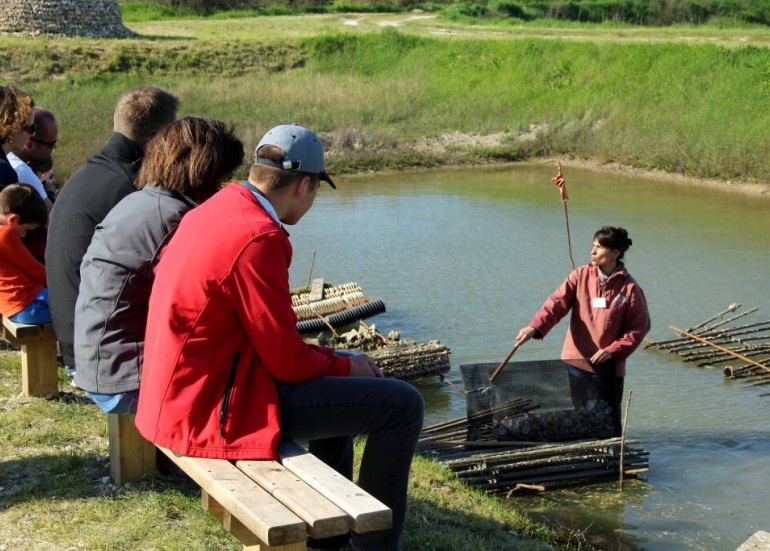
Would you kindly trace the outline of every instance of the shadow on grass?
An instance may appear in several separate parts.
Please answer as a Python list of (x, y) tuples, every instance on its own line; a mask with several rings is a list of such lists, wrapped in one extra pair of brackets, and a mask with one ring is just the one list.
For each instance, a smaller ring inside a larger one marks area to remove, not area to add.
[(434, 501), (422, 498), (409, 500), (409, 511), (402, 546), (405, 551), (418, 550), (479, 550), (483, 549), (535, 551), (556, 549), (560, 546), (536, 540), (507, 525), (476, 513), (438, 506)]
[(175, 36), (159, 35), (145, 34), (147, 35), (138, 34), (131, 39), (148, 40), (162, 42), (189, 41), (196, 41), (200, 39), (194, 36), (189, 36), (179, 35)]
[(29, 501), (52, 500), (73, 500), (104, 497), (113, 497), (131, 490), (154, 490), (160, 492), (173, 488), (183, 494), (192, 498), (198, 495), (199, 487), (185, 474), (174, 465), (159, 458), (159, 471), (158, 476), (118, 487), (111, 483), (109, 469), (109, 456), (73, 451), (67, 451), (57, 454), (48, 454), (0, 461), (0, 508), (9, 508)]

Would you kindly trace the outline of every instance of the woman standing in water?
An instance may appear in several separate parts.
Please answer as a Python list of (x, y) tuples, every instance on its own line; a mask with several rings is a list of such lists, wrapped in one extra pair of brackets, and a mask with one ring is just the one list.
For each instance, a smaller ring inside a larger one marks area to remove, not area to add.
[(570, 364), (568, 368), (574, 406), (584, 405), (589, 399), (605, 400), (612, 408), (612, 420), (615, 437), (621, 434), (620, 412), (626, 359), (641, 343), (650, 328), (650, 317), (643, 290), (628, 272), (622, 260), (632, 241), (624, 228), (604, 226), (594, 234), (590, 263), (579, 267), (571, 272), (557, 290), (548, 298), (529, 324), (520, 330), (515, 342), (519, 346), (531, 338), (542, 339), (571, 310), (570, 323), (562, 351), (562, 359)]

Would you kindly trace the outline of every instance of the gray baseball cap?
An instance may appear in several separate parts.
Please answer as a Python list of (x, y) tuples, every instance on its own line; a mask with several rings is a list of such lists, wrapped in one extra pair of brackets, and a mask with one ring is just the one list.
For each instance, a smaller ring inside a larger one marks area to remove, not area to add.
[[(308, 129), (294, 123), (274, 127), (263, 136), (255, 151), (255, 163), (262, 164), (285, 170), (314, 174), (318, 174), (322, 180), (326, 181), (331, 187), (336, 189), (336, 186), (325, 170), (323, 148), (315, 133)], [(260, 149), (266, 145), (270, 145), (280, 148), (284, 154), (283, 163), (259, 156)]]

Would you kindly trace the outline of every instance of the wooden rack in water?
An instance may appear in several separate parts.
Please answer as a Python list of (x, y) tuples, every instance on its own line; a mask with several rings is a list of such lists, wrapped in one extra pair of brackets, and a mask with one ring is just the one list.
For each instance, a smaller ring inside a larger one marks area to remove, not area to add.
[[(735, 325), (735, 321), (756, 312), (758, 308), (752, 308), (742, 313), (726, 317), (741, 308), (741, 304), (733, 303), (726, 309), (686, 330), (670, 327), (679, 337), (660, 341), (648, 340), (645, 348), (652, 347), (679, 355), (683, 362), (692, 362), (699, 367), (709, 367), (737, 360), (739, 364), (723, 365), (723, 372), (726, 379), (741, 379), (749, 386), (759, 386), (770, 385), (770, 320)], [(760, 396), (770, 396), (769, 391)]]
[[(638, 444), (638, 440), (616, 438), (558, 443), (511, 441), (496, 441), (492, 436), (495, 419), (525, 414), (540, 407), (528, 399), (516, 399), (490, 410), (426, 427), (418, 443), (418, 453), (433, 457), (456, 473), (464, 482), (490, 492), (508, 494), (520, 490), (545, 490), (547, 486), (573, 485), (598, 478), (617, 478), (621, 468), (625, 477), (632, 477), (648, 471), (648, 452), (627, 445)], [(480, 424), (489, 426), (487, 430), (481, 431), (481, 439), (468, 441), (467, 436), (470, 427), (476, 427)]]

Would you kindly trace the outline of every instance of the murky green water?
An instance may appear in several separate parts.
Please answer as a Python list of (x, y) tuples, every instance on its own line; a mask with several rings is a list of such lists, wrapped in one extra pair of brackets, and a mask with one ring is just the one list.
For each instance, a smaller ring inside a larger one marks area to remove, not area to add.
[[(368, 296), (384, 300), (388, 312), (372, 319), (382, 333), (397, 328), (404, 338), (421, 341), (437, 338), (452, 349), (452, 375), (459, 381), (459, 364), (500, 361), (510, 348), (516, 334), (570, 270), (563, 209), (548, 166), (523, 165), (489, 170), (460, 170), (339, 178), (339, 191), (321, 190), (313, 210), (291, 232), (295, 250), (291, 285), (307, 284), (312, 253), (316, 253), (313, 275), (332, 283), (358, 281)], [(587, 531), (603, 549), (733, 550), (757, 530), (770, 530), (770, 397), (758, 396), (769, 389), (724, 383), (721, 371), (698, 369), (682, 363), (676, 356), (652, 350), (639, 350), (629, 359), (625, 394), (632, 390), (628, 431), (650, 454), (650, 471), (644, 482), (627, 481), (621, 494), (616, 483), (605, 483), (571, 490), (549, 491), (542, 497), (517, 497), (513, 505)], [(635, 243), (626, 256), (627, 266), (646, 292), (653, 320), (652, 339), (673, 338), (669, 325), (687, 328), (738, 301), (744, 308), (759, 307), (754, 321), (770, 320), (770, 199), (734, 195), (632, 177), (568, 169), (569, 213), (575, 262), (587, 263), (593, 232), (602, 225), (624, 225)], [(420, 383), (428, 405), (427, 424), (465, 415), (465, 400), (440, 382)], [(563, 322), (543, 343), (529, 342), (518, 351), (514, 360), (558, 358), (567, 322)]]

